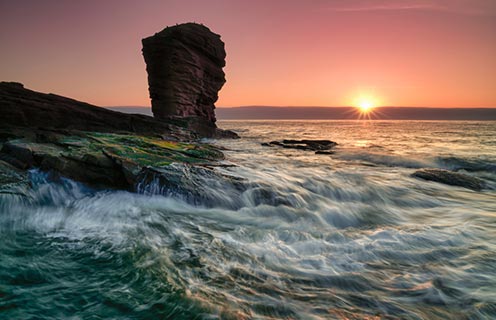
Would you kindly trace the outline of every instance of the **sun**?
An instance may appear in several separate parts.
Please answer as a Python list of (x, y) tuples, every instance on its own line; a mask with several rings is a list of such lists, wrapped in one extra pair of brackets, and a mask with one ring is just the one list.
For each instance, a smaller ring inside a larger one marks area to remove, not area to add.
[(375, 107), (374, 103), (370, 100), (363, 99), (358, 102), (357, 107), (361, 110), (359, 111), (363, 113), (367, 113), (369, 112)]
[(382, 104), (381, 100), (377, 96), (373, 94), (368, 94), (362, 93), (357, 95), (350, 101), (350, 105), (353, 106), (352, 112), (357, 115), (358, 119), (366, 119), (370, 120), (377, 117), (380, 114), (378, 106)]
[(350, 108), (350, 112), (356, 115), (358, 119), (366, 119), (370, 120), (377, 117), (380, 113), (379, 106), (383, 105), (383, 101), (379, 97), (378, 95), (373, 92), (359, 92), (352, 95), (349, 101), (349, 106), (353, 106)]

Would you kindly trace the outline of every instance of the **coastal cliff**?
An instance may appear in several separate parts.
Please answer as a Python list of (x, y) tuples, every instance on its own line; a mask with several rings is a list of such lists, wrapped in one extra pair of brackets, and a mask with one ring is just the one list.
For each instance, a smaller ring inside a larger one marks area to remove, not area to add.
[(180, 126), (170, 122), (159, 121), (151, 117), (137, 114), (127, 114), (110, 110), (58, 95), (42, 93), (25, 88), (23, 84), (14, 82), (0, 82), (0, 123), (4, 127), (11, 126), (36, 129), (37, 128), (74, 130), (104, 132), (124, 132), (142, 134), (156, 134), (177, 135), (180, 139), (193, 138), (195, 134), (187, 130), (183, 130)]
[[(171, 190), (182, 189), (189, 185), (193, 188), (191, 183), (179, 178), (187, 172), (208, 171), (208, 166), (215, 166), (223, 157), (222, 152), (213, 146), (197, 141), (203, 136), (182, 126), (181, 119), (165, 121), (142, 115), (126, 114), (109, 110), (57, 95), (41, 93), (27, 89), (21, 83), (0, 82), (0, 168), (0, 193), (7, 192), (7, 185), (12, 186), (13, 181), (24, 187), (28, 187), (26, 171), (32, 169), (38, 169), (48, 173), (53, 178), (67, 177), (97, 188), (109, 188), (136, 191), (143, 187), (143, 182), (148, 183), (158, 179)], [(212, 172), (212, 176), (224, 177)]]

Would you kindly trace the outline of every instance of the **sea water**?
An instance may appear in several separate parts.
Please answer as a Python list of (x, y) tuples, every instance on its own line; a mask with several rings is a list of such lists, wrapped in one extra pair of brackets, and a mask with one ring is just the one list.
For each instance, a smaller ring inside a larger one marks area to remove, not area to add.
[[(33, 189), (27, 196), (0, 194), (0, 319), (374, 319), (496, 319), (496, 122), (360, 121), (221, 121), (218, 126), (239, 132), (241, 139), (209, 141), (225, 149), (226, 160), (216, 170), (239, 181), (245, 187), (236, 194), (222, 184), (205, 180), (206, 190), (216, 201), (193, 201), (184, 195), (150, 191), (137, 194), (122, 191), (94, 190), (69, 180), (50, 182), (44, 173), (34, 170), (30, 173)], [(478, 191), (421, 180), (410, 175), (419, 168), (438, 168), (458, 171), (484, 180), (486, 189)], [(317, 155), (310, 151), (265, 147), (260, 143), (281, 139), (331, 139), (339, 144), (332, 155)]]

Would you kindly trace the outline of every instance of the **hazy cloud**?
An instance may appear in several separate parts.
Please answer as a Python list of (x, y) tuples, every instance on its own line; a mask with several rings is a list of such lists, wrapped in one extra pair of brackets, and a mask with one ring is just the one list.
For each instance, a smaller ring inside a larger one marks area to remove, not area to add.
[(460, 14), (473, 15), (496, 15), (496, 1), (488, 0), (381, 0), (355, 1), (333, 1), (332, 5), (327, 7), (328, 10), (340, 12), (353, 12), (376, 11), (413, 11), (417, 10), (448, 12)]

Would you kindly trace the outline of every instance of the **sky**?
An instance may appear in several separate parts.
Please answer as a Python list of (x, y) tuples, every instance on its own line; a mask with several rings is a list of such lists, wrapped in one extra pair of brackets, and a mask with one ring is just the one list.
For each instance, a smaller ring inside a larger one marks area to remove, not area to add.
[(165, 0), (161, 1), (115, 0), (60, 1), (56, 0), (0, 0), (0, 81), (20, 81), (33, 90), (55, 93), (102, 106), (149, 106), (147, 79), (141, 48), (141, 39), (161, 30), (167, 26), (185, 22), (204, 23), (226, 43), (227, 59), (225, 70), (227, 82), (219, 94), (218, 106), (268, 105), (273, 106), (344, 106), (360, 104), (365, 100), (377, 106), (485, 107), (496, 107), (496, 0), (272, 0), (268, 1), (250, 0)]

